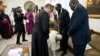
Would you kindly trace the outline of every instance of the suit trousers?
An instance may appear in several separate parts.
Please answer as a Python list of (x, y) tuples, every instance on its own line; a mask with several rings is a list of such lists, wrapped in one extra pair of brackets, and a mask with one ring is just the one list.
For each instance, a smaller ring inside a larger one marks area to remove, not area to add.
[(62, 40), (60, 42), (60, 46), (61, 50), (65, 53), (67, 52), (68, 44), (68, 40), (69, 36), (65, 33), (63, 33), (62, 36)]
[(20, 24), (22, 25), (18, 25), (18, 29), (17, 34), (18, 32), (17, 38), (17, 42), (15, 43), (20, 43), (20, 37), (22, 34), (22, 41), (26, 40), (25, 39), (25, 31), (24, 24)]
[(84, 56), (85, 48), (86, 48), (86, 44), (80, 45), (74, 45), (73, 43), (73, 45), (74, 49), (73, 47), (74, 56)]

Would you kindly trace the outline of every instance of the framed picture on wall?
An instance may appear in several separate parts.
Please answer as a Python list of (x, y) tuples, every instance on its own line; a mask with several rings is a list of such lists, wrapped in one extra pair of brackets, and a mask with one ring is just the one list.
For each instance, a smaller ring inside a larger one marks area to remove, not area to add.
[(89, 14), (89, 17), (94, 18), (100, 18), (100, 0), (85, 0), (85, 6)]
[(26, 1), (24, 4), (24, 8), (25, 10), (29, 9), (34, 10), (35, 8), (35, 3), (31, 1)]

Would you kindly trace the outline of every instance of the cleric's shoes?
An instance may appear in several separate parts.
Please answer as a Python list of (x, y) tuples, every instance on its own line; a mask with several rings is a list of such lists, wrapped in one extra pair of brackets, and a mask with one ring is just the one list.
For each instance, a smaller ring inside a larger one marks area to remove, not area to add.
[(27, 40), (23, 40), (23, 42), (29, 41)]
[(62, 51), (61, 47), (60, 49), (56, 50), (57, 52)]
[(18, 45), (22, 45), (22, 43), (15, 43)]
[(63, 56), (64, 56), (68, 53), (66, 52), (64, 52), (60, 55)]

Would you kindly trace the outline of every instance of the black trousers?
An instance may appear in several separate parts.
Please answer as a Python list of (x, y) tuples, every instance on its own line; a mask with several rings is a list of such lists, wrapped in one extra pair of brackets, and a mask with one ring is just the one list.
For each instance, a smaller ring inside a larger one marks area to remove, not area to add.
[(3, 24), (1, 25), (0, 26), (0, 33), (2, 37), (3, 38), (8, 39), (7, 28), (5, 28)]
[(85, 48), (86, 48), (86, 44), (82, 44), (84, 45), (73, 45), (74, 49), (73, 47), (74, 56), (84, 56)]
[(17, 31), (17, 23), (15, 21), (15, 28), (14, 26), (15, 30), (14, 32), (16, 35)]
[(65, 33), (63, 33), (62, 36), (62, 40), (60, 42), (60, 46), (61, 48), (60, 49), (64, 52), (66, 53), (67, 52), (68, 44), (68, 40), (69, 36)]
[(17, 29), (18, 36), (17, 34), (17, 39), (16, 43), (20, 43), (20, 37), (22, 34), (22, 41), (26, 40), (25, 39), (25, 31), (24, 24), (19, 24), (21, 25), (17, 25), (17, 27), (18, 31)]
[(0, 33), (3, 38), (4, 36), (4, 34), (2, 26), (0, 24)]

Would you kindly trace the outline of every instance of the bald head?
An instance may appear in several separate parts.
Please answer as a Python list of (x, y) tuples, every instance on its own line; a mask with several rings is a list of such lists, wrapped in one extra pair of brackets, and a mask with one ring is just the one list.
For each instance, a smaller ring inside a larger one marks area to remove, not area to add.
[(59, 12), (60, 12), (62, 8), (61, 4), (57, 3), (59, 4), (56, 4), (55, 9)]
[(78, 3), (79, 5), (79, 1), (77, 0), (70, 0), (70, 1), (69, 5), (72, 10), (74, 10), (77, 5)]
[(79, 1), (77, 0), (70, 0), (70, 2), (77, 3)]

